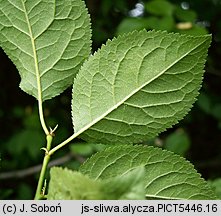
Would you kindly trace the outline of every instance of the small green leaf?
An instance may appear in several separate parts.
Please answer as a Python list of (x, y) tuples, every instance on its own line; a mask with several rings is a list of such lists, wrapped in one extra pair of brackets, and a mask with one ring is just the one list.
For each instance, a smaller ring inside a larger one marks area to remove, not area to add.
[(102, 197), (101, 185), (100, 185), (99, 181), (97, 181), (90, 179), (82, 174), (78, 172), (74, 172), (65, 168), (66, 169), (55, 167), (50, 170), (50, 176), (49, 189), (47, 197), (47, 199), (66, 200), (80, 200), (101, 199)]
[(150, 13), (150, 14), (162, 16), (168, 16), (172, 15), (174, 9), (174, 5), (169, 2), (170, 1), (162, 0), (151, 0), (153, 1), (148, 1), (145, 5), (146, 11)]
[(96, 180), (99, 179), (107, 179), (124, 174), (138, 167), (145, 167), (145, 174), (144, 178), (146, 199), (215, 199), (216, 197), (214, 193), (203, 179), (199, 175), (191, 164), (183, 158), (165, 150), (158, 148), (143, 146), (127, 146), (123, 146), (111, 147), (106, 149), (103, 151), (96, 154), (86, 161), (80, 168), (81, 172)]
[(185, 10), (179, 7), (178, 6), (175, 10), (175, 15), (178, 20), (184, 22), (194, 22), (196, 20), (197, 16), (196, 12), (192, 10)]
[(47, 197), (49, 199), (56, 199), (58, 200), (63, 199), (91, 200), (100, 199), (104, 200), (115, 199), (113, 200), (122, 199), (144, 199), (145, 197), (144, 183), (143, 179), (144, 175), (144, 168), (140, 167), (132, 171), (127, 173), (122, 176), (116, 176), (116, 177), (104, 180), (105, 181), (91, 179), (78, 172), (74, 172), (70, 170), (54, 167), (50, 172), (51, 178), (49, 184), (49, 191)]
[(23, 0), (0, 0), (0, 45), (16, 66), (20, 74), (21, 78), (20, 86), (22, 90), (38, 99), (47, 100), (59, 94), (72, 84), (75, 76), (79, 69), (83, 61), (87, 58), (90, 53), (90, 39), (91, 35), (90, 28), (90, 20), (83, 0), (68, 0), (64, 1), (44, 0), (27, 1)]
[(195, 37), (158, 31), (149, 31), (143, 30), (143, 31), (126, 34), (110, 41), (86, 61), (82, 67), (75, 80), (73, 89), (72, 112), (74, 128), (76, 135), (82, 134), (81, 137), (89, 142), (112, 143), (137, 143), (154, 137), (163, 131), (175, 124), (187, 114), (196, 98), (198, 91), (201, 86), (204, 65), (207, 52), (211, 39), (209, 35), (205, 36)]
[(147, 24), (150, 29), (161, 30), (171, 31), (175, 26), (175, 24), (174, 20), (172, 16), (168, 16), (160, 17), (150, 16), (152, 17), (147, 18)]
[(148, 28), (148, 19), (144, 18), (130, 17), (123, 19), (121, 23), (119, 25), (117, 29), (117, 35), (123, 34), (124, 33), (128, 33), (135, 30), (141, 30), (145, 28)]
[(168, 150), (180, 155), (185, 155), (185, 154), (189, 148), (191, 143), (187, 133), (182, 129), (180, 128), (173, 133), (167, 136), (166, 140), (165, 141), (165, 145), (164, 147)]

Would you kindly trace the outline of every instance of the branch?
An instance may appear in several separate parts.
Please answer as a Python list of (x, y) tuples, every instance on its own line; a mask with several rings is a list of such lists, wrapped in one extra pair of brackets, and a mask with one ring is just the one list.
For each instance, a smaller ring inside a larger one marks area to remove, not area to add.
[[(41, 164), (25, 169), (21, 170), (17, 170), (9, 172), (6, 172), (0, 173), (0, 180), (10, 179), (15, 178), (24, 178), (24, 177), (32, 175), (39, 172), (41, 170), (42, 164)], [(53, 160), (50, 163), (49, 161), (48, 167), (50, 167), (60, 165), (65, 163), (69, 161), (74, 158), (75, 159), (81, 163), (82, 163), (86, 160), (84, 158), (78, 155), (72, 153), (68, 153), (68, 154), (60, 158)]]

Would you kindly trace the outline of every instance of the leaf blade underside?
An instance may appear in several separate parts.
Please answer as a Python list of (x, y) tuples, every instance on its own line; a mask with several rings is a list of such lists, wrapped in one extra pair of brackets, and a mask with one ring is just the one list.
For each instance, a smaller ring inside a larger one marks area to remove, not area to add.
[(183, 199), (216, 199), (215, 194), (207, 184), (196, 171), (191, 163), (190, 163), (183, 158), (171, 152), (157, 148), (138, 145), (134, 146), (126, 145), (121, 145), (119, 146), (109, 147), (102, 151), (94, 155), (85, 162), (80, 168), (80, 172), (95, 180), (100, 179), (104, 180), (118, 176), (123, 176), (134, 169), (141, 167), (145, 167), (144, 183), (145, 187), (145, 193), (146, 199), (172, 199), (176, 200)]
[(75, 80), (73, 88), (72, 110), (73, 124), (76, 133), (81, 134), (82, 138), (90, 142), (113, 143), (138, 143), (153, 137), (175, 124), (185, 116), (190, 109), (197, 95), (202, 81), (203, 69), (211, 37), (207, 36), (195, 37), (170, 33), (152, 31), (148, 32), (144, 31), (136, 32), (121, 36), (109, 42), (85, 62)]
[(16, 66), (21, 77), (20, 88), (37, 99), (47, 100), (58, 95), (73, 83), (74, 78), (84, 60), (89, 56), (91, 44), (90, 37), (91, 37), (90, 20), (84, 2), (80, 0), (69, 0), (62, 2), (51, 0), (47, 1), (41, 0), (34, 1), (14, 0), (0, 0), (0, 42), (3, 49)]

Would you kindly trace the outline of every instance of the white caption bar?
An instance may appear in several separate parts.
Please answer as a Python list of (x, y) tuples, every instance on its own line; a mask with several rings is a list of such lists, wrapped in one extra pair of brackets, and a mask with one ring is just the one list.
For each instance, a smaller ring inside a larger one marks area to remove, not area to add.
[(197, 200), (193, 201), (151, 201), (147, 200), (135, 201), (102, 201), (104, 200), (96, 201), (30, 201), (26, 201), (2, 200), (0, 203), (0, 215), (30, 216), (34, 215), (51, 216), (74, 216), (88, 216), (92, 215), (95, 216), (108, 216), (110, 215), (123, 216), (138, 215), (136, 216), (144, 215), (165, 216), (170, 215), (183, 216), (187, 215), (188, 216), (204, 216), (202, 215), (211, 216), (221, 216), (221, 201), (214, 201), (210, 200), (204, 201)]

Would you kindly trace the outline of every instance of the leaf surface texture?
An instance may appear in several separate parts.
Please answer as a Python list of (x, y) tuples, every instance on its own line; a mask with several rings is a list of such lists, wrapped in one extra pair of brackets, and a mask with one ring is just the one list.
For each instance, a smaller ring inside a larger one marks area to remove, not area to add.
[(0, 0), (0, 45), (16, 66), (20, 74), (21, 78), (20, 87), (27, 93), (38, 99), (41, 97), (43, 101), (51, 98), (59, 94), (72, 84), (75, 76), (84, 60), (89, 56), (91, 43), (90, 39), (91, 35), (90, 24), (90, 20), (84, 2), (80, 0), (68, 0), (64, 1), (44, 0)]
[(176, 200), (183, 199), (215, 199), (216, 197), (214, 193), (207, 184), (205, 180), (203, 180), (190, 163), (183, 158), (171, 152), (158, 148), (135, 145), (137, 146), (124, 145), (119, 146), (110, 147), (96, 154), (86, 161), (80, 168), (80, 172), (96, 180), (99, 179), (105, 180), (117, 176), (123, 176), (129, 172), (140, 167), (145, 167), (144, 183), (146, 199), (172, 199)]
[(91, 142), (112, 143), (138, 143), (153, 137), (175, 124), (187, 114), (196, 98), (202, 81), (203, 69), (211, 37), (207, 36), (195, 37), (157, 31), (144, 31), (135, 32), (121, 36), (110, 41), (84, 63), (80, 71), (75, 80), (73, 90), (72, 110), (73, 122), (75, 132), (79, 134), (83, 133), (81, 137), (86, 140)]

